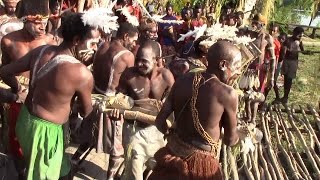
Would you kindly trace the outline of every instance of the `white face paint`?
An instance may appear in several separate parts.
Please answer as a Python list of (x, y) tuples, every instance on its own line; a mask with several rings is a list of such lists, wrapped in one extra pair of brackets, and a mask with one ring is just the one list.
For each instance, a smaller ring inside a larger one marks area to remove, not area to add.
[(46, 28), (48, 20), (47, 18), (41, 20), (29, 21), (25, 22), (24, 27), (31, 35), (35, 38), (39, 37), (45, 34), (46, 32)]
[(140, 72), (144, 75), (151, 73), (155, 66), (157, 64), (156, 59), (154, 56), (154, 54), (151, 48), (146, 48), (138, 52), (136, 60), (136, 65), (139, 71)]
[(78, 47), (77, 45), (78, 56), (78, 60), (83, 61), (87, 60), (87, 59), (91, 58), (92, 55), (96, 52), (98, 48), (98, 44), (100, 41), (100, 33), (96, 33), (95, 29), (94, 31), (93, 29), (91, 33), (91, 38), (86, 38)]
[(235, 57), (232, 64), (231, 63), (230, 69), (232, 73), (232, 77), (233, 75), (237, 75), (241, 74), (241, 61), (242, 57), (240, 51)]
[(241, 61), (242, 57), (240, 51), (234, 58), (232, 63), (229, 65), (227, 67), (228, 70), (226, 70), (227, 80), (227, 84), (230, 85), (234, 82), (241, 73)]

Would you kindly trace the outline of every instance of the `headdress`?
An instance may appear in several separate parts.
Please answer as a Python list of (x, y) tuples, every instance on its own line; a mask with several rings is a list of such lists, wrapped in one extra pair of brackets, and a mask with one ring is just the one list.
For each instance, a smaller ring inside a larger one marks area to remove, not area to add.
[(181, 20), (164, 20), (162, 19), (165, 15), (164, 16), (156, 15), (151, 16), (150, 14), (143, 4), (140, 0), (133, 0), (133, 2), (141, 8), (143, 14), (148, 17), (151, 18), (158, 23), (175, 24), (181, 24), (185, 21)]
[(139, 21), (137, 17), (132, 15), (131, 14), (128, 6), (125, 6), (120, 9), (117, 10), (122, 12), (120, 13), (125, 16), (127, 20), (128, 23), (132, 24), (132, 25), (137, 27), (138, 25), (139, 27)]
[(49, 0), (21, 0), (21, 4), (18, 10), (17, 16), (19, 19), (20, 17), (22, 21), (40, 21), (46, 19), (48, 19), (49, 15)]
[(11, 3), (12, 1), (12, 3), (16, 2), (16, 3), (20, 1), (18, 0), (3, 0), (3, 3)]
[(118, 17), (113, 15), (112, 8), (113, 7), (109, 8), (96, 8), (90, 9), (83, 14), (82, 16), (82, 20), (84, 24), (84, 25), (88, 25), (92, 27), (99, 28), (105, 32), (106, 34), (110, 34), (112, 31), (116, 31), (119, 27), (119, 25), (117, 22)]
[(247, 36), (244, 36), (238, 37), (236, 33), (237, 33), (238, 29), (234, 26), (225, 26), (227, 25), (221, 26), (223, 25), (218, 23), (216, 24), (215, 24), (209, 28), (206, 29), (205, 35), (209, 37), (205, 40), (200, 42), (200, 45), (203, 45), (209, 47), (219, 40), (221, 40), (222, 39), (231, 41), (233, 44), (237, 45), (242, 44), (247, 45), (251, 42), (255, 40)]

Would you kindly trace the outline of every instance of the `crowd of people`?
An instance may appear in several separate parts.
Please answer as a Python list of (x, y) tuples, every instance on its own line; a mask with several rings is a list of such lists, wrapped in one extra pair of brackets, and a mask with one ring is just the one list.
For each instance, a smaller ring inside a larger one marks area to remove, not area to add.
[[(263, 97), (246, 99), (246, 121), (255, 123), (258, 106), (262, 107), (270, 90), (274, 89), (276, 96), (274, 103), (287, 103), (292, 83), (298, 67), (298, 53), (305, 52), (301, 39), (304, 31), (299, 26), (293, 30), (293, 36), (287, 37), (275, 23), (266, 28), (267, 20), (260, 14), (253, 15), (249, 25), (244, 23), (244, 13), (229, 5), (223, 7), (219, 20), (215, 16), (215, 6), (210, 6), (209, 10), (198, 4), (192, 7), (189, 1), (181, 11), (179, 17), (174, 13), (172, 4), (168, 3), (163, 10), (154, 2), (148, 2), (146, 6), (147, 12), (138, 3), (119, 0), (112, 9), (114, 13), (107, 16), (117, 17), (117, 30), (108, 31), (108, 22), (104, 26), (96, 23), (84, 22), (84, 13), (77, 12), (77, 1), (60, 4), (60, 1), (5, 0), (1, 12), (6, 18), (2, 25), (13, 19), (21, 19), (24, 28), (17, 30), (12, 30), (1, 38), (1, 49), (2, 53), (0, 73), (1, 80), (11, 88), (0, 88), (0, 103), (6, 103), (4, 111), (8, 124), (8, 153), (13, 155), (19, 178), (31, 180), (42, 179), (71, 179), (73, 175), (72, 166), (81, 160), (76, 153), (71, 162), (64, 152), (67, 145), (65, 141), (64, 124), (69, 121), (71, 115), (78, 114), (83, 118), (82, 123), (94, 122), (94, 107), (92, 101), (92, 94), (100, 94), (108, 98), (115, 97), (121, 93), (134, 101), (134, 108), (156, 117), (155, 122), (150, 124), (137, 120), (126, 120), (120, 108), (113, 108), (110, 113), (104, 114), (107, 147), (105, 153), (110, 154), (107, 179), (145, 179), (190, 179), (222, 179), (219, 163), (219, 148), (221, 141), (228, 146), (232, 146), (240, 142), (237, 130), (238, 92), (232, 87), (234, 83), (243, 72), (242, 52), (234, 43), (223, 39), (219, 40), (208, 48), (200, 44), (209, 37), (204, 35), (200, 37), (188, 36), (179, 40), (184, 35), (203, 27), (210, 27), (218, 22), (222, 26), (234, 26), (238, 28), (237, 35), (250, 37), (260, 52), (248, 67), (249, 71), (253, 71), (259, 79), (259, 86), (251, 89), (264, 95)], [(284, 74), (284, 96), (280, 99), (279, 88), (276, 82), (280, 75)], [(125, 14), (119, 11), (125, 9), (139, 21), (139, 26), (133, 25)], [(151, 17), (155, 15), (161, 15), (161, 22)], [(88, 0), (85, 10), (92, 8)], [(174, 124), (167, 123), (174, 116)], [(124, 164), (124, 172), (120, 170)], [(149, 170), (151, 174), (146, 175)]]

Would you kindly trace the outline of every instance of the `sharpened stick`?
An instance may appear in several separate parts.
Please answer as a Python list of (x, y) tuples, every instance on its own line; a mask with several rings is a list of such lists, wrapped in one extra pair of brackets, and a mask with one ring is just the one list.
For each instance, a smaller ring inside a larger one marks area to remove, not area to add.
[(257, 152), (258, 150), (259, 160), (260, 162), (262, 167), (264, 170), (264, 175), (266, 180), (272, 180), (272, 178), (269, 172), (267, 162), (264, 157), (263, 155), (262, 146), (260, 142), (257, 146), (258, 147)]
[(237, 164), (235, 158), (232, 153), (231, 149), (232, 148), (228, 146), (227, 149), (227, 154), (230, 164), (231, 173), (232, 177), (233, 180), (239, 180), (239, 177), (237, 169), (238, 169), (237, 166)]
[(320, 143), (314, 130), (310, 123), (309, 119), (307, 117), (305, 112), (302, 107), (301, 105), (300, 108), (302, 113), (303, 119), (303, 121), (306, 125), (308, 129), (312, 135), (313, 140), (314, 138), (315, 143), (320, 150)]
[[(277, 140), (278, 147), (283, 155), (285, 160), (287, 161), (287, 164), (290, 170), (293, 174), (293, 179), (298, 180), (299, 180), (299, 175), (296, 169), (294, 168), (293, 163), (290, 157), (287, 152), (283, 146), (281, 142), (279, 133), (279, 129), (278, 126), (279, 128), (278, 122), (274, 121), (276, 137), (276, 142)], [(272, 117), (272, 114), (271, 115)]]
[(265, 118), (265, 114), (263, 113), (261, 113), (261, 118), (262, 126), (264, 137), (265, 139), (266, 137), (266, 141), (265, 142), (267, 147), (267, 151), (269, 155), (271, 162), (272, 165), (274, 169), (275, 173), (277, 177), (277, 179), (281, 179), (282, 178), (279, 167), (278, 168), (278, 163), (276, 158), (275, 155), (274, 151), (270, 143), (271, 142), (266, 129), (266, 122), (267, 120)]
[(277, 115), (275, 118), (275, 121), (278, 122), (279, 125), (284, 132), (283, 133), (285, 137), (285, 139), (293, 149), (295, 151), (295, 155), (301, 168), (303, 169), (304, 173), (308, 178), (306, 179), (312, 179), (307, 168), (306, 167), (303, 160), (298, 152), (297, 145), (296, 147), (295, 139), (292, 133), (289, 129), (287, 125), (284, 121), (286, 121), (283, 118), (279, 109), (279, 107), (276, 107), (276, 111)]
[[(306, 143), (303, 137), (303, 136), (294, 122), (293, 119), (292, 115), (288, 107), (286, 107), (287, 109), (288, 118), (289, 122), (295, 131), (296, 131), (298, 139), (299, 139), (304, 149), (312, 167), (316, 174), (316, 177), (319, 178), (320, 178), (320, 171), (316, 160), (314, 159), (317, 157), (314, 157), (312, 152), (310, 151), (313, 150), (309, 148)], [(318, 156), (317, 158), (319, 158)]]
[(227, 152), (227, 147), (224, 143), (222, 146), (223, 156), (223, 171), (224, 179), (229, 179), (228, 169), (228, 165)]

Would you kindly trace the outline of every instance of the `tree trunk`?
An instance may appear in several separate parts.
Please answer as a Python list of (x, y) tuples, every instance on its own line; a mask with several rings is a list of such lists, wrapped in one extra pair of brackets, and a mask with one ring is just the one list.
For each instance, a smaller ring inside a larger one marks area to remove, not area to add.
[(312, 33), (310, 36), (313, 40), (314, 39), (316, 35), (316, 28), (313, 28)]

